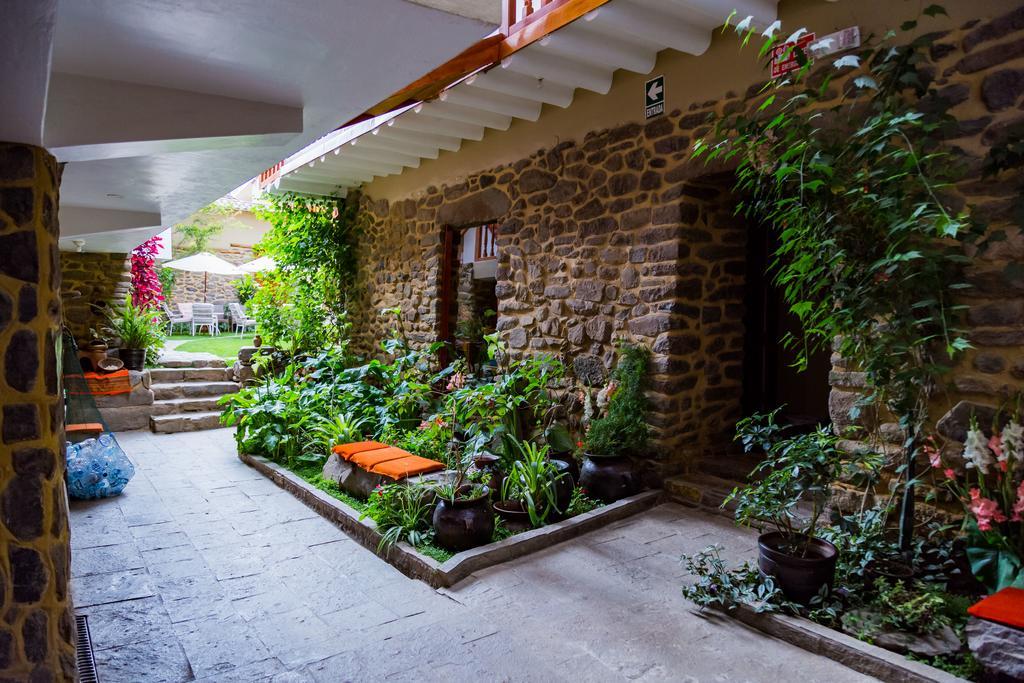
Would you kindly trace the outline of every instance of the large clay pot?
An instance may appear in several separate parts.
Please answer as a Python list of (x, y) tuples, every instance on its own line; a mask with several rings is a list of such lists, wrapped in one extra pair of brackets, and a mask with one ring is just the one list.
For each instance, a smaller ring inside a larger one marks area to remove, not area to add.
[(496, 455), (488, 453), (482, 453), (474, 457), (474, 465), (478, 470), (487, 474), (488, 478), (484, 483), (491, 491), (493, 496), (497, 497), (500, 493), (505, 476), (500, 467), (500, 457)]
[(494, 529), (494, 516), (489, 499), (490, 491), (485, 485), (481, 494), (473, 498), (461, 498), (457, 495), (454, 500), (439, 499), (435, 508), (432, 519), (436, 542), (445, 549), (456, 552), (479, 546), (491, 542)]
[(777, 531), (763, 534), (758, 538), (759, 554), (758, 565), (761, 576), (771, 576), (778, 587), (789, 600), (806, 605), (818, 594), (823, 586), (828, 586), (828, 591), (832, 589), (838, 553), (837, 548), (829, 542), (821, 539), (811, 539), (805, 557), (798, 557), (792, 553), (791, 544), (784, 535)]
[(637, 493), (640, 489), (640, 482), (631, 460), (625, 456), (591, 454), (587, 453), (581, 468), (580, 485), (588, 496), (610, 503)]
[(555, 505), (558, 510), (552, 513), (551, 518), (556, 520), (565, 518), (569, 506), (571, 502), (573, 491), (575, 487), (575, 482), (571, 474), (571, 469), (569, 463), (558, 459), (552, 459), (551, 461), (559, 471), (560, 477), (555, 483), (556, 495)]
[(518, 532), (530, 529), (532, 526), (529, 515), (524, 506), (520, 501), (510, 501), (502, 500), (494, 503), (493, 507), (496, 514), (502, 521), (506, 529), (513, 532)]
[(123, 361), (125, 368), (130, 370), (141, 371), (145, 369), (146, 349), (134, 349), (120, 348), (118, 351), (118, 357)]

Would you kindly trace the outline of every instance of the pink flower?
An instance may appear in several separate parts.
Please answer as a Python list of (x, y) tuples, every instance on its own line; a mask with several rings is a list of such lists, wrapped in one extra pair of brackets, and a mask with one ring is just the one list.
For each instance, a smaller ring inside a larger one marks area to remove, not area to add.
[(449, 381), (447, 385), (447, 390), (450, 391), (463, 388), (465, 383), (465, 379), (464, 375), (460, 372), (456, 372)]
[(993, 521), (999, 523), (1007, 521), (1006, 517), (1000, 510), (996, 501), (982, 497), (979, 488), (972, 488), (970, 491), (971, 501), (969, 505), (969, 509), (976, 517), (979, 530), (983, 531), (987, 531), (991, 530)]
[(994, 435), (988, 440), (988, 448), (996, 455), (998, 460), (1003, 460), (1003, 452), (1002, 441), (1000, 435)]
[(936, 468), (940, 468), (942, 465), (941, 456), (939, 451), (935, 446), (930, 443), (926, 443), (923, 447), (924, 452), (928, 455), (931, 467)]
[(956, 476), (955, 471), (951, 468), (945, 468), (944, 473), (945, 477), (950, 480), (955, 480)]
[(424, 420), (419, 425), (418, 429), (422, 431), (425, 430), (429, 429), (431, 425), (431, 422)]
[(1017, 522), (1024, 521), (1024, 482), (1023, 480), (1017, 490), (1017, 498), (1012, 509), (1013, 514), (1010, 520)]

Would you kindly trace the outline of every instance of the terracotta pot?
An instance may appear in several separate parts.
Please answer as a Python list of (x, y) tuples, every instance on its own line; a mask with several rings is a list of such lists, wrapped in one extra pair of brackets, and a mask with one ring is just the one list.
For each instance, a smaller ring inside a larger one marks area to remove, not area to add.
[(529, 515), (524, 506), (520, 501), (497, 501), (493, 506), (496, 514), (503, 522), (506, 529), (516, 532), (530, 529), (532, 526)]
[(454, 501), (439, 499), (433, 514), (432, 521), (435, 532), (435, 541), (442, 547), (455, 552), (479, 546), (490, 542), (494, 532), (494, 515), (490, 502), (490, 490), (484, 485), (482, 494), (470, 499), (456, 497)]
[(124, 367), (130, 370), (141, 371), (145, 369), (146, 349), (130, 349), (122, 348), (118, 350), (118, 356), (124, 363)]
[[(838, 552), (834, 545), (821, 539), (811, 539), (805, 557), (799, 557), (793, 554), (790, 548), (792, 544), (781, 532), (764, 533), (758, 538), (759, 554), (758, 565), (761, 576), (771, 576), (775, 583), (789, 600), (806, 605), (818, 594), (823, 586), (827, 586), (830, 592), (833, 584)], [(806, 537), (799, 537), (797, 541), (802, 543)]]
[(592, 454), (587, 452), (580, 473), (580, 485), (588, 496), (610, 503), (637, 493), (640, 489), (640, 482), (631, 460), (625, 456)]
[(262, 337), (259, 335), (255, 335), (253, 338), (253, 346), (257, 348), (261, 347), (263, 342)]

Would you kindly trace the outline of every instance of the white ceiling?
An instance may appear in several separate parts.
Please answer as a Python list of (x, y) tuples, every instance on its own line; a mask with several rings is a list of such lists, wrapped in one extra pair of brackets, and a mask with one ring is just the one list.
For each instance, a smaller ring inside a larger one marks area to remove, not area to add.
[[(71, 236), (86, 240), (85, 250), (123, 251), (179, 221), (393, 93), (491, 32), (495, 25), (402, 0), (292, 0), (274, 3), (263, 0), (5, 0), (5, 15), (0, 21), (0, 91), (38, 94), (0, 103), (19, 128), (4, 131), (6, 139), (44, 145), (66, 164), (61, 189), (62, 248), (72, 249)], [(477, 0), (455, 0), (456, 9), (470, 15)], [(45, 121), (40, 121), (39, 91), (47, 93)], [(51, 69), (38, 68), (52, 50)], [(26, 61), (35, 68), (8, 69)]]
[(711, 42), (712, 32), (722, 25), (722, 18), (735, 8), (738, 21), (749, 15), (754, 26), (768, 26), (776, 17), (776, 0), (612, 0), (508, 57), (494, 67), (480, 71), (442, 91), (438, 98), (377, 119), (370, 126), (347, 128), (287, 160), (269, 190), (279, 192), (292, 191), (314, 195), (341, 195), (375, 177), (399, 174), (407, 167), (418, 167), (423, 159), (437, 159), (440, 149), (457, 151), (463, 140), (481, 140), (487, 129), (506, 131), (514, 118), (537, 121), (545, 104), (566, 108), (572, 104), (577, 88), (608, 94), (617, 68), (647, 75), (654, 67), (658, 52), (668, 48), (695, 55), (703, 54)]

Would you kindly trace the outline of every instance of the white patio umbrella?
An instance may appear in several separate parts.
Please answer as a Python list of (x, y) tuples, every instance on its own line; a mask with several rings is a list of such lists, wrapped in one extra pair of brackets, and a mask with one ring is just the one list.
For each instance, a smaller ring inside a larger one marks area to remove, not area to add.
[(244, 273), (252, 273), (269, 271), (275, 269), (277, 266), (276, 261), (272, 258), (268, 256), (262, 256), (239, 266), (239, 269)]
[(201, 252), (195, 255), (163, 263), (164, 267), (191, 272), (202, 272), (204, 276), (204, 302), (206, 301), (208, 278), (208, 274), (223, 275), (242, 275), (243, 273), (237, 266), (209, 252)]

